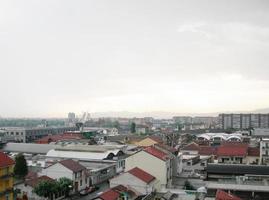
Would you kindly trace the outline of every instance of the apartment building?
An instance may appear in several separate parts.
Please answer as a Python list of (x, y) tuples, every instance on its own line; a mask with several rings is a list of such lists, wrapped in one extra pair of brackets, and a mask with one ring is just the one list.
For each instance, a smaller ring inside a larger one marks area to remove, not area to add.
[(13, 173), (15, 162), (5, 154), (2, 152), (0, 152), (0, 200), (13, 200)]
[[(148, 147), (143, 150), (138, 152), (127, 158), (126, 159), (126, 169), (127, 171), (137, 167), (150, 174), (155, 177), (158, 181), (156, 188), (158, 189), (165, 188), (170, 185), (171, 185), (172, 179), (172, 158), (166, 153), (152, 146)], [(159, 166), (157, 167), (151, 167), (153, 166)]]
[(263, 138), (262, 140), (261, 138), (260, 145), (260, 164), (269, 165), (269, 139), (267, 138)]
[(70, 131), (74, 131), (78, 129), (75, 127), (40, 127), (34, 128), (16, 127), (7, 127), (3, 129), (6, 131), (6, 135), (14, 137), (14, 140), (18, 142), (22, 142), (26, 143), (28, 142), (32, 142), (45, 136), (51, 135), (58, 134)]
[(269, 128), (269, 114), (252, 114), (254, 113), (248, 114), (240, 114), (236, 113), (238, 114), (220, 114), (219, 117), (219, 122), (222, 129), (231, 129), (229, 128), (238, 129), (259, 128)]

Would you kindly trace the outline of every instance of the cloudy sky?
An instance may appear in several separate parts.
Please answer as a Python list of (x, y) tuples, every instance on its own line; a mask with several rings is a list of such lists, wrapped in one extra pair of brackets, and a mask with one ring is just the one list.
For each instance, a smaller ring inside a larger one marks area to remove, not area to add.
[(269, 107), (269, 1), (227, 0), (196, 1), (168, 0), (53, 0), (40, 1), (0, 0), (0, 88), (1, 92), (0, 103), (0, 115), (10, 117), (34, 117), (38, 116), (57, 117), (65, 116), (68, 111), (78, 112), (85, 111), (94, 112), (117, 111), (143, 112), (160, 111), (190, 113), (202, 113), (241, 110), (250, 110)]

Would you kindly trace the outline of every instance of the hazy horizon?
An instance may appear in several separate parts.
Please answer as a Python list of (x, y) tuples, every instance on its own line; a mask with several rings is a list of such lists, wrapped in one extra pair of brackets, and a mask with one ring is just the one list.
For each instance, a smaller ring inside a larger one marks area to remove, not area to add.
[(212, 1), (172, 0), (166, 1), (142, 0), (134, 1), (126, 0), (72, 1), (68, 0), (26, 1), (0, 1), (0, 67), (1, 71), (0, 88), (2, 94), (0, 100), (0, 117), (66, 117), (68, 112), (80, 113), (86, 111), (93, 113), (128, 111), (134, 113), (166, 112), (171, 113), (212, 113), (240, 111), (250, 111), (269, 107), (269, 11), (269, 1), (263, 0)]

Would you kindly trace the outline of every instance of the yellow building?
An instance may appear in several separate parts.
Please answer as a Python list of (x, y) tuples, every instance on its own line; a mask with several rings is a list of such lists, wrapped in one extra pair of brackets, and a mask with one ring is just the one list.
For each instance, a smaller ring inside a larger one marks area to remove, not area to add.
[(163, 143), (163, 141), (159, 138), (155, 136), (150, 136), (140, 141), (135, 143), (137, 146), (144, 147), (148, 147), (159, 143)]
[(9, 157), (2, 152), (0, 152), (0, 200), (13, 200), (13, 174), (14, 166), (15, 162)]

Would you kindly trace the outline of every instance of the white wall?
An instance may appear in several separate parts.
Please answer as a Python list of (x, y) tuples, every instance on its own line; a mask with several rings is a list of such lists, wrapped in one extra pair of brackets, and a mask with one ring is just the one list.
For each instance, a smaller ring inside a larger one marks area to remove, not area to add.
[(42, 174), (52, 178), (54, 179), (58, 179), (64, 177), (68, 178), (72, 180), (73, 180), (73, 172), (59, 163), (57, 163), (53, 165), (48, 167), (49, 168), (46, 168), (42, 170)]
[(110, 180), (110, 188), (114, 187), (118, 185), (123, 185), (128, 187), (129, 186), (133, 189), (141, 194), (147, 194), (151, 193), (154, 189), (154, 183), (156, 183), (156, 181), (152, 181), (152, 182), (148, 184), (141, 180), (131, 174), (127, 172), (126, 172)]
[(156, 189), (160, 189), (162, 187), (166, 187), (167, 183), (167, 167), (169, 171), (169, 174), (171, 169), (169, 159), (168, 161), (164, 161), (143, 151), (141, 151), (127, 158), (126, 159), (126, 171), (127, 171), (135, 167), (141, 168), (141, 169), (154, 176), (158, 181), (159, 179), (159, 187)]
[[(64, 177), (68, 178), (72, 180), (73, 180), (74, 184), (76, 183), (74, 182), (78, 182), (78, 191), (85, 189), (85, 187), (89, 185), (89, 178), (87, 177), (86, 176), (85, 171), (82, 171), (82, 175), (76, 178), (75, 177), (75, 172), (74, 174), (72, 170), (70, 170), (59, 163), (57, 163), (47, 168), (43, 169), (41, 174), (44, 175), (48, 176), (54, 179), (58, 179)], [(85, 180), (87, 178), (87, 185)], [(83, 184), (80, 184), (81, 183)]]

